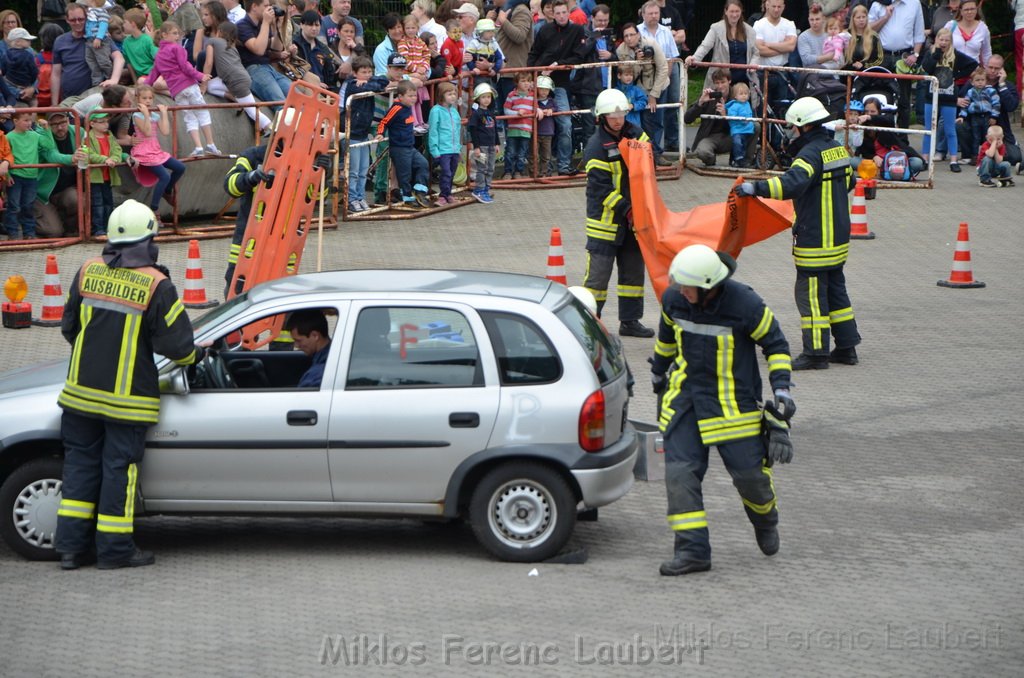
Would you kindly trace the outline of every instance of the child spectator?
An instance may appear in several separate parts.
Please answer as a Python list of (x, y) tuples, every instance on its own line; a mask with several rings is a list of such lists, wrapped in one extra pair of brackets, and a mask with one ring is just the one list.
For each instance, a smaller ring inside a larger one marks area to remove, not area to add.
[(110, 119), (107, 113), (96, 112), (89, 115), (89, 131), (85, 140), (88, 151), (88, 160), (90, 165), (103, 165), (103, 167), (93, 167), (88, 170), (89, 174), (91, 201), (91, 232), (94, 237), (105, 236), (107, 231), (107, 221), (114, 206), (112, 187), (121, 185), (120, 176), (114, 167), (119, 163), (130, 159), (109, 131)]
[[(348, 206), (349, 212), (357, 213), (370, 209), (365, 197), (366, 182), (370, 161), (370, 146), (349, 147), (349, 148)], [(349, 96), (366, 92), (383, 92), (388, 83), (387, 77), (373, 75), (374, 68), (372, 60), (364, 55), (352, 59), (352, 74), (343, 85), (340, 91), (340, 103), (342, 107)], [(349, 106), (348, 113), (349, 122), (348, 131), (349, 144), (354, 144), (368, 141), (370, 128), (373, 121), (376, 96), (354, 99)], [(342, 125), (345, 125), (346, 113), (344, 107), (341, 112)]]
[(987, 129), (986, 141), (982, 144), (977, 157), (977, 172), (979, 176), (979, 184), (983, 187), (997, 187), (994, 177), (1001, 186), (1015, 186), (1014, 182), (1011, 176), (1011, 167), (1009, 162), (1005, 161), (1006, 148), (1004, 144), (1004, 133), (1002, 127), (998, 125), (993, 125)]
[(444, 57), (440, 52), (437, 36), (429, 31), (424, 31), (419, 36), (426, 46), (430, 54), (430, 69), (429, 79), (440, 79), (444, 77), (454, 77), (455, 71), (447, 62)]
[(473, 58), (464, 66), (474, 74), (474, 84), (484, 83), (493, 85), (496, 78), (504, 63), (504, 57), (495, 37), (496, 27), (492, 19), (481, 19), (477, 21), (475, 36), (466, 46), (466, 51)]
[(34, 87), (38, 79), (39, 71), (35, 53), (30, 46), (30, 41), (37, 38), (23, 28), (17, 27), (9, 31), (6, 39), (7, 49), (0, 61), (0, 70), (10, 88), (16, 92), (20, 103), (32, 107), (35, 103), (35, 94), (27, 95)]
[(971, 74), (971, 85), (963, 95), (968, 101), (968, 105), (960, 110), (957, 122), (965, 125), (965, 143), (967, 147), (964, 152), (964, 156), (973, 159), (977, 156), (979, 144), (987, 137), (989, 125), (995, 124), (1000, 114), (1001, 103), (997, 89), (992, 86), (988, 85), (986, 72), (983, 67), (979, 67)]
[(419, 83), (417, 91), (418, 103), (413, 109), (416, 132), (421, 134), (426, 132), (422, 109), (423, 102), (429, 101), (429, 92), (421, 83), (430, 77), (430, 54), (427, 47), (418, 37), (419, 24), (415, 17), (408, 15), (403, 20), (404, 36), (397, 41), (396, 51), (406, 59), (406, 74)]
[(59, 25), (52, 22), (47, 22), (39, 29), (39, 37), (41, 44), (41, 50), (36, 56), (38, 68), (37, 105), (41, 107), (48, 107), (52, 105), (50, 83), (53, 61), (53, 46), (55, 41), (63, 32)]
[(460, 72), (463, 67), (463, 59), (464, 45), (462, 41), (462, 33), (461, 28), (457, 19), (451, 19), (445, 25), (448, 37), (444, 42), (441, 48), (441, 54), (454, 72)]
[(449, 82), (439, 83), (437, 90), (438, 104), (431, 109), (429, 120), (428, 145), (430, 154), (437, 162), (440, 168), (439, 197), (437, 201), (439, 205), (451, 204), (455, 202), (451, 196), (453, 178), (459, 163), (461, 152), (461, 116), (457, 108), (458, 94), (456, 86)]
[[(539, 172), (540, 176), (550, 176), (552, 172), (550, 166), (552, 145), (556, 130), (555, 119), (552, 117), (555, 111), (555, 102), (552, 94), (554, 87), (553, 80), (548, 76), (542, 76), (537, 77), (537, 108), (538, 122), (537, 127)], [(645, 106), (647, 101), (646, 94), (643, 94)]]
[[(6, 187), (9, 182), (11, 166), (15, 163), (11, 147), (4, 132), (0, 130), (0, 188)], [(6, 231), (0, 234), (6, 240)], [(3, 204), (0, 204), (1, 209)]]
[(430, 207), (429, 192), (429, 168), (426, 160), (415, 148), (414, 118), (412, 109), (417, 103), (417, 86), (413, 82), (403, 81), (398, 84), (395, 101), (377, 127), (377, 141), (382, 141), (387, 130), (391, 160), (394, 165), (403, 203), (408, 206)]
[(512, 179), (525, 177), (526, 159), (530, 149), (533, 131), (533, 119), (536, 109), (535, 100), (532, 90), (532, 75), (527, 72), (520, 72), (515, 74), (516, 89), (507, 96), (504, 106), (504, 116), (518, 116), (506, 120), (507, 126), (505, 156), (505, 177)]
[[(197, 71), (189, 62), (184, 48), (179, 44), (182, 36), (180, 28), (172, 21), (166, 21), (161, 25), (160, 33), (161, 42), (150, 74), (139, 81), (147, 83), (154, 82), (162, 76), (176, 104), (180, 106), (205, 106), (205, 101), (197, 83), (208, 81), (211, 76)], [(208, 110), (204, 108), (199, 110), (187, 109), (183, 111), (186, 128), (195, 145), (190, 157), (202, 157), (204, 153), (212, 155), (222, 155), (213, 140), (211, 117)], [(204, 151), (199, 132), (200, 127), (206, 140), (206, 146)]]
[[(42, 163), (55, 163), (71, 165), (72, 156), (58, 152), (52, 135), (45, 125), (41, 128), (34, 128), (35, 113), (14, 110), (13, 115), (13, 129), (6, 135), (14, 165), (34, 165)], [(36, 223), (34, 209), (37, 191), (37, 181), (40, 169), (33, 167), (18, 167), (9, 170), (7, 180), (7, 200), (4, 222), (7, 238), (18, 239), (20, 229), (22, 237), (27, 240), (36, 238)]]
[(617, 67), (618, 82), (615, 88), (624, 93), (632, 108), (626, 117), (627, 122), (639, 128), (641, 124), (641, 112), (646, 109), (648, 102), (647, 95), (644, 89), (635, 83), (636, 77), (636, 67), (632, 64), (624, 64)]
[(472, 194), (475, 199), (485, 204), (493, 202), (490, 191), (496, 156), (496, 149), (498, 141), (495, 116), (491, 108), (493, 103), (495, 92), (491, 85), (484, 83), (475, 87), (473, 93), (474, 101), (467, 125), (474, 148), (473, 157), (475, 168), (475, 184)]
[(162, 150), (157, 132), (166, 136), (170, 134), (170, 124), (166, 105), (161, 104), (157, 106), (159, 113), (151, 111), (155, 98), (155, 92), (151, 86), (142, 84), (136, 87), (136, 99), (138, 110), (132, 114), (134, 133), (131, 155), (139, 165), (143, 166), (156, 175), (157, 180), (148, 206), (157, 214), (161, 197), (174, 206), (174, 187), (185, 171), (184, 163)]
[(86, 10), (85, 37), (86, 42), (85, 57), (91, 76), (92, 85), (97, 86), (108, 78), (112, 70), (112, 42), (109, 36), (109, 23), (110, 15), (106, 5), (106, 0), (89, 0)]
[[(396, 188), (393, 200), (389, 188), (390, 161), (386, 151), (388, 147), (388, 141), (378, 143), (376, 147), (377, 165), (374, 182), (374, 195), (376, 203), (383, 204), (401, 199)], [(395, 52), (387, 56), (387, 75), (388, 85), (387, 89), (394, 90), (398, 84), (410, 78), (405, 72), (406, 60), (401, 54)], [(392, 104), (393, 92), (377, 94), (374, 98), (374, 122), (379, 123), (390, 109)]]
[[(212, 95), (230, 99), (240, 103), (255, 104), (256, 101), (251, 91), (251, 77), (242, 65), (240, 56), (236, 46), (237, 42), (237, 27), (231, 21), (224, 21), (216, 28), (212, 37), (206, 39), (205, 43), (212, 51), (214, 64), (217, 75), (208, 82), (207, 91)], [(260, 131), (267, 137), (272, 131), (272, 120), (253, 105), (244, 109), (247, 116), (258, 125)]]
[(333, 90), (337, 89), (337, 68), (334, 64), (335, 57), (324, 39), (320, 37), (321, 19), (317, 11), (309, 10), (300, 14), (297, 29), (294, 33), (292, 43), (298, 50), (297, 55), (310, 64), (312, 74), (317, 77), (325, 88)]
[(851, 166), (856, 170), (861, 160), (857, 153), (864, 141), (864, 131), (858, 127), (853, 127), (859, 125), (859, 116), (864, 113), (864, 106), (862, 102), (856, 99), (851, 99), (843, 120), (825, 122), (822, 126), (836, 134), (836, 140), (842, 142), (851, 154)]
[(147, 20), (146, 13), (136, 7), (127, 11), (124, 18), (125, 37), (122, 46), (122, 51), (129, 66), (136, 80), (149, 74), (152, 69), (158, 49), (152, 37), (144, 32)]
[(827, 19), (826, 30), (828, 35), (823, 42), (822, 54), (831, 56), (830, 60), (820, 64), (823, 69), (838, 69), (846, 62), (845, 55), (846, 48), (851, 38), (850, 34), (844, 30), (840, 17), (833, 15)]
[[(109, 21), (108, 30), (108, 34), (111, 40), (112, 46), (112, 50), (121, 52), (123, 49), (123, 41), (125, 37), (124, 22), (123, 17), (112, 12)], [(115, 8), (121, 12), (125, 11), (120, 6)]]
[[(732, 140), (732, 149), (730, 160), (730, 167), (743, 167), (747, 166), (745, 154), (747, 146), (754, 132), (753, 122), (748, 120), (729, 120), (730, 135)], [(725, 105), (727, 116), (753, 117), (754, 113), (749, 101), (749, 88), (746, 83), (738, 82), (731, 86), (731, 98)]]

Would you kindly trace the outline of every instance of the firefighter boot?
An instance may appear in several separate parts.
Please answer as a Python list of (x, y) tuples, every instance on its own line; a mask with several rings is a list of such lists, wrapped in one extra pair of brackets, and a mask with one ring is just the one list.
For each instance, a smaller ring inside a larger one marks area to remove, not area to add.
[(152, 551), (146, 551), (136, 548), (131, 556), (126, 559), (117, 561), (98, 561), (97, 565), (97, 569), (105, 570), (118, 569), (128, 567), (132, 568), (151, 565), (155, 563), (155, 557)]
[(792, 360), (792, 371), (806, 370), (829, 369), (829, 356), (819, 356), (802, 353), (796, 358)]
[(778, 552), (780, 545), (780, 541), (777, 527), (772, 526), (765, 528), (755, 528), (755, 536), (759, 547), (764, 555), (771, 556)]
[(620, 322), (619, 336), (629, 336), (643, 338), (652, 338), (655, 334), (654, 330), (645, 326), (637, 320), (629, 320)]
[(840, 363), (848, 365), (857, 365), (859, 361), (855, 348), (856, 347), (842, 348), (838, 348), (838, 347), (829, 354), (829, 363)]
[(711, 570), (711, 561), (696, 559), (686, 552), (687, 546), (693, 547), (689, 542), (677, 534), (675, 538), (675, 549), (673, 558), (662, 563), (659, 569), (660, 574), (664, 576), (677, 576)]

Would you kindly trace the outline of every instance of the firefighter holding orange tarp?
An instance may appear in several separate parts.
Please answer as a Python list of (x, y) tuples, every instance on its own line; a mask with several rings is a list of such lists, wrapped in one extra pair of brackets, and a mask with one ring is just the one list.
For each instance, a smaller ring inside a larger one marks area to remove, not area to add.
[[(848, 192), (856, 185), (846, 149), (828, 136), (822, 125), (830, 114), (816, 98), (804, 97), (795, 101), (786, 112), (786, 121), (796, 135), (789, 148), (797, 155), (789, 170), (780, 176), (754, 182), (744, 182), (736, 188), (737, 194), (794, 200), (796, 214), (793, 229), (793, 255), (797, 271), (795, 295), (801, 318), (803, 351), (793, 362), (793, 370), (827, 369), (830, 362), (857, 365), (856, 346), (861, 340), (846, 288), (843, 268), (848, 256), (850, 233), (850, 216)], [(830, 336), (835, 339), (835, 349), (829, 354)]]
[(613, 265), (618, 265), (618, 281), (617, 290), (619, 307), (620, 335), (647, 338), (654, 337), (654, 331), (639, 322), (643, 315), (644, 260), (633, 229), (631, 211), (629, 170), (619, 149), (619, 143), (622, 138), (647, 140), (643, 132), (624, 119), (631, 106), (623, 93), (613, 88), (599, 93), (593, 109), (598, 125), (585, 150), (586, 188), (586, 228), (588, 257), (584, 287), (592, 293), (597, 302), (597, 314), (599, 318), (608, 295), (608, 287)]

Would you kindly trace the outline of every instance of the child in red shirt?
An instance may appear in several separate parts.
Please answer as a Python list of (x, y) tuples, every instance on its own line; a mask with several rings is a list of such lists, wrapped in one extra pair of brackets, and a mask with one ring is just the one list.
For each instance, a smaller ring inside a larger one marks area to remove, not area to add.
[(452, 19), (446, 23), (446, 29), (448, 36), (441, 48), (441, 53), (448, 65), (452, 67), (457, 74), (462, 70), (464, 59), (463, 53), (464, 47), (462, 40), (462, 32), (458, 20)]
[(981, 146), (977, 160), (977, 172), (979, 176), (979, 185), (983, 187), (1010, 186), (1015, 185), (1011, 177), (1011, 166), (1005, 159), (1004, 131), (1000, 125), (993, 125), (988, 128), (986, 140)]

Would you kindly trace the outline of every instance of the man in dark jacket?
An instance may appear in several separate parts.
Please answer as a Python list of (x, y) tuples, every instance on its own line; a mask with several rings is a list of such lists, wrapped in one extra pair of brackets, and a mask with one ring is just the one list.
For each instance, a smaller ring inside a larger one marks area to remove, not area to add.
[[(726, 115), (725, 103), (729, 95), (731, 76), (728, 69), (717, 69), (712, 74), (711, 81), (713, 86), (703, 91), (698, 100), (687, 108), (684, 114), (684, 122), (689, 125), (700, 117), (701, 121), (687, 157), (700, 159), (705, 166), (715, 166), (718, 154), (731, 152), (732, 140), (728, 121), (718, 118), (704, 118), (703, 115)], [(749, 136), (745, 157), (753, 161), (755, 153), (756, 141), (759, 135), (755, 133)]]
[(653, 330), (641, 324), (643, 309), (644, 260), (633, 229), (628, 167), (621, 156), (618, 145), (621, 138), (647, 140), (642, 131), (624, 120), (631, 107), (625, 95), (617, 89), (607, 89), (598, 96), (594, 108), (598, 124), (597, 130), (588, 142), (584, 157), (587, 176), (586, 201), (587, 268), (584, 286), (595, 296), (598, 318), (606, 302), (612, 266), (618, 264), (619, 335), (646, 338), (654, 337)]
[[(584, 62), (587, 54), (587, 41), (583, 26), (569, 22), (569, 6), (566, 0), (553, 0), (554, 21), (544, 25), (535, 38), (527, 59), (527, 66), (577, 65)], [(555, 117), (557, 127), (556, 148), (559, 175), (574, 175), (578, 172), (571, 166), (572, 156), (572, 128), (570, 116), (562, 115)], [(566, 70), (543, 71), (553, 79), (555, 86), (553, 93), (556, 111), (570, 111), (568, 92), (570, 72)]]
[[(855, 366), (859, 362), (855, 347), (861, 340), (845, 284), (843, 268), (848, 256), (850, 231), (850, 215), (848, 193), (855, 183), (847, 150), (820, 126), (830, 115), (819, 100), (810, 97), (796, 99), (787, 111), (786, 120), (798, 137), (789, 145), (796, 156), (789, 170), (781, 176), (742, 184), (735, 189), (739, 195), (768, 197), (779, 200), (792, 199), (795, 206), (793, 255), (797, 271), (795, 295), (801, 318), (803, 351), (792, 363), (792, 370), (827, 369), (831, 361)], [(830, 334), (835, 340), (836, 348), (829, 354)]]
[(62, 334), (73, 347), (66, 382), (57, 402), (63, 410), (61, 430), (65, 451), (62, 491), (55, 543), (64, 570), (76, 569), (92, 561), (94, 547), (99, 569), (146, 566), (156, 562), (152, 552), (138, 550), (133, 539), (134, 506), (137, 493), (137, 465), (143, 458), (147, 428), (159, 420), (160, 394), (154, 353), (166, 356), (179, 365), (191, 365), (200, 358), (204, 350), (194, 345), (192, 325), (165, 268), (156, 265), (158, 250), (152, 241), (161, 223), (149, 208), (129, 199), (111, 213), (108, 223), (108, 243), (99, 257), (85, 261), (71, 285), (62, 320)]

